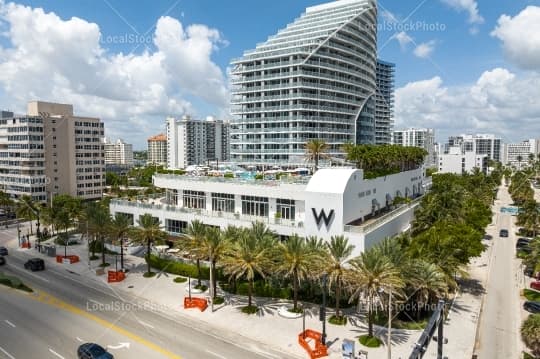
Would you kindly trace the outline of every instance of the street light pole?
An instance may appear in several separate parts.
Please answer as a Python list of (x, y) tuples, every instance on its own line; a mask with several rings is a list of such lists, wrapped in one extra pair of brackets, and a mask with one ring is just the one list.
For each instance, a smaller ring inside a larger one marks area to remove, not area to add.
[(391, 332), (392, 326), (391, 328), (392, 316), (392, 288), (390, 288), (389, 290), (389, 294), (388, 315), (388, 327), (387, 348), (388, 352), (387, 357), (389, 359), (391, 359)]
[(322, 330), (321, 343), (326, 346), (326, 301), (327, 279), (327, 275), (325, 272), (323, 275), (323, 287), (322, 300), (322, 304), (320, 316), (320, 320), (322, 321)]

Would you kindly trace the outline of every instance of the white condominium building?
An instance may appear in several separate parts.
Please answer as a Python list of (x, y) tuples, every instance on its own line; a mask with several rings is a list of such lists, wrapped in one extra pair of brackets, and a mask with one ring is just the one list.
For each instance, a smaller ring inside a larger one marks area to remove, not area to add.
[(540, 153), (539, 140), (534, 139), (530, 139), (520, 143), (508, 144), (504, 145), (504, 164), (510, 166), (520, 169), (529, 166), (529, 162), (530, 158), (538, 159), (537, 155)]
[(376, 105), (377, 83), (376, 79), (377, 57), (377, 6), (375, 0), (341, 0), (308, 8), (301, 16), (254, 49), (245, 52), (243, 57), (232, 61), (232, 87), (231, 112), (233, 116), (231, 128), (231, 160), (240, 163), (265, 163), (298, 164), (305, 163), (305, 143), (313, 139), (320, 139), (329, 144), (329, 154), (334, 157), (343, 155), (341, 148), (344, 143), (376, 143)]
[(147, 139), (148, 148), (147, 146), (147, 163), (151, 165), (166, 166), (167, 164), (167, 136), (164, 134), (158, 134)]
[(44, 131), (43, 118), (36, 116), (16, 116), (11, 112), (2, 111), (0, 121), (0, 189), (8, 194), (13, 198), (19, 198), (25, 195), (29, 195), (36, 201), (45, 202), (47, 198), (45, 167), (45, 151), (43, 137)]
[(463, 152), (473, 152), (479, 155), (487, 155), (488, 159), (499, 162), (502, 162), (503, 158), (503, 144), (501, 138), (491, 134), (478, 134), (474, 135), (462, 135), (454, 137), (450, 137), (448, 142), (445, 148), (445, 152), (448, 152), (449, 148), (455, 146), (459, 146)]
[(407, 147), (417, 147), (425, 149), (428, 153), (425, 165), (429, 167), (437, 165), (437, 151), (435, 143), (435, 130), (426, 128), (419, 129), (413, 128), (409, 128), (409, 129), (392, 131), (392, 143), (395, 145), (399, 145)]
[(115, 143), (106, 138), (104, 140), (105, 162), (106, 165), (120, 165), (133, 166), (134, 161), (133, 158), (133, 149), (132, 144), (126, 144), (122, 139), (118, 139)]
[(193, 119), (189, 116), (184, 116), (179, 120), (171, 117), (167, 119), (167, 169), (184, 169), (189, 166), (203, 164), (209, 161), (227, 161), (229, 153), (229, 123), (208, 116), (206, 120), (197, 120)]

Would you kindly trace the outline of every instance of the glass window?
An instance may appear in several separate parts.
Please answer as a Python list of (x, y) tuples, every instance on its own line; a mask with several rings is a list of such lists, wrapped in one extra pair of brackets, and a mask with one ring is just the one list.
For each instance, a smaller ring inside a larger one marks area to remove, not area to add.
[(295, 202), (294, 200), (282, 199), (277, 199), (277, 213), (279, 213), (281, 218), (283, 219), (294, 220), (295, 218)]
[(233, 213), (235, 209), (235, 205), (234, 196), (233, 194), (215, 193), (212, 193), (212, 210), (215, 211), (220, 211)]
[(166, 231), (172, 233), (178, 233), (178, 234), (186, 232), (187, 224), (188, 226), (187, 222), (183, 221), (168, 219), (165, 220), (166, 224)]
[(248, 196), (242, 196), (242, 214), (247, 215), (254, 216), (267, 217), (269, 211), (268, 198), (264, 197)]
[(183, 193), (183, 206), (189, 208), (202, 209), (206, 208), (206, 197), (205, 192), (197, 191), (184, 190)]

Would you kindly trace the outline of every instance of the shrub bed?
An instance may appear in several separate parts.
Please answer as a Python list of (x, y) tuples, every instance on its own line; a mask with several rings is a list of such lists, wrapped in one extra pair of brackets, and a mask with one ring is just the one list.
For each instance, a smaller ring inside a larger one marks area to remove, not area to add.
[(367, 335), (363, 335), (359, 337), (359, 343), (369, 348), (376, 348), (381, 346), (382, 345), (382, 341), (376, 337), (371, 337)]
[(334, 315), (329, 318), (329, 323), (335, 325), (346, 325), (347, 323), (347, 319), (345, 316), (341, 316), (339, 317), (335, 315)]
[(213, 303), (216, 305), (220, 305), (224, 303), (225, 301), (224, 297), (218, 296), (213, 299)]
[(151, 278), (155, 276), (156, 276), (157, 273), (155, 272), (145, 272), (143, 275), (143, 277), (147, 278)]
[(241, 308), (241, 311), (246, 314), (251, 315), (257, 313), (259, 307), (251, 305), (253, 306), (246, 306)]
[(21, 290), (28, 292), (33, 292), (33, 290), (27, 286), (20, 280), (16, 277), (6, 276), (2, 273), (0, 273), (0, 284), (3, 285), (16, 289)]
[(183, 283), (187, 282), (187, 278), (181, 277), (176, 277), (175, 279), (174, 277), (174, 282), (177, 283)]

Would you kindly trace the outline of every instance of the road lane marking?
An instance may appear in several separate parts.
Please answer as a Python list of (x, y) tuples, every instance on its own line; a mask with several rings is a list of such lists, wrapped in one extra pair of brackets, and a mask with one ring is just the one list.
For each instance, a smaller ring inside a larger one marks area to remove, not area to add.
[(1, 347), (0, 346), (0, 351), (6, 355), (9, 359), (15, 359), (15, 357), (13, 356)]
[(16, 326), (8, 320), (5, 320), (5, 324), (6, 323), (13, 328), (16, 328)]
[[(30, 295), (27, 297), (39, 302), (45, 303), (57, 308), (62, 309), (75, 315), (91, 320), (109, 330), (111, 330), (149, 348), (171, 359), (182, 359), (179, 355), (173, 353), (168, 350), (161, 347), (156, 344), (133, 333), (119, 326), (77, 307), (61, 300), (48, 293), (40, 291), (35, 295)], [(17, 294), (24, 295), (26, 294), (16, 292)]]
[(154, 326), (151, 325), (142, 321), (138, 320), (137, 320), (139, 324), (140, 324), (149, 328), (154, 329), (155, 329)]
[(206, 350), (206, 352), (212, 355), (222, 359), (227, 359), (227, 358), (221, 355), (209, 350)]
[(110, 349), (116, 350), (124, 348), (129, 349), (130, 347), (130, 343), (128, 342), (120, 342), (119, 344), (114, 346), (112, 345), (110, 345), (106, 346)]
[(49, 352), (50, 352), (54, 355), (61, 359), (66, 359), (58, 353), (53, 350), (54, 349), (49, 348)]
[(77, 341), (82, 342), (84, 342), (84, 340), (78, 337), (76, 337)]

